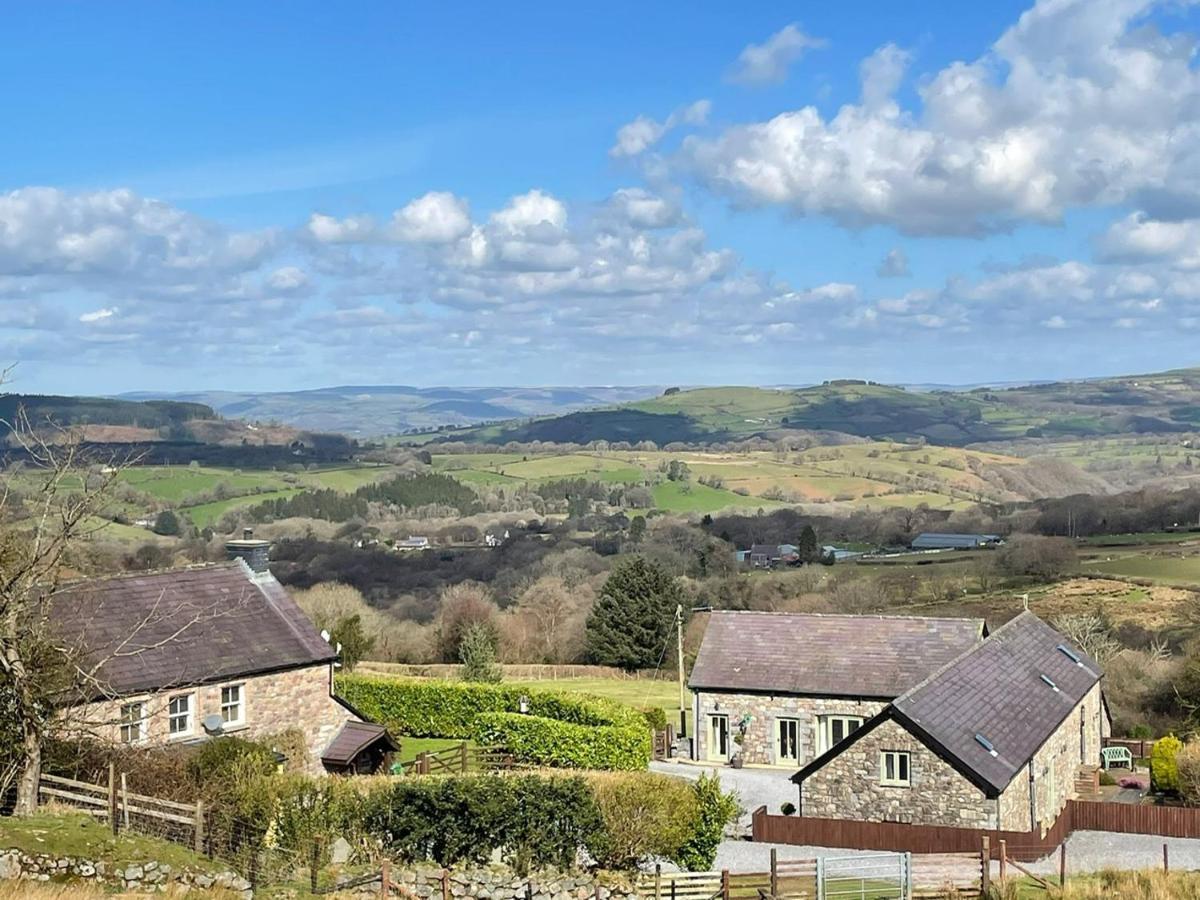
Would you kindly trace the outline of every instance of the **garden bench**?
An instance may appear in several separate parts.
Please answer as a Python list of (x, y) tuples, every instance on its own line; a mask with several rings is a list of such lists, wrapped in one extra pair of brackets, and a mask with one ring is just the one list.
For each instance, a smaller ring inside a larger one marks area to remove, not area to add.
[(1119, 747), (1115, 746), (1101, 749), (1102, 762), (1104, 769), (1108, 769), (1115, 765), (1123, 765), (1133, 770), (1133, 758), (1129, 749), (1125, 747)]

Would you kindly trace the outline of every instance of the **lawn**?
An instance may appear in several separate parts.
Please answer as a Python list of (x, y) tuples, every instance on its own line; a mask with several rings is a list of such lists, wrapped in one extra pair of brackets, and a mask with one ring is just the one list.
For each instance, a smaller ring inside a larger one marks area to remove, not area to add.
[[(597, 677), (593, 678), (567, 678), (506, 682), (536, 690), (576, 692), (603, 697), (636, 708), (661, 707), (666, 711), (668, 722), (678, 724), (679, 691), (677, 679), (630, 679)], [(689, 691), (686, 696), (689, 719), (693, 696)]]
[(657, 508), (673, 512), (690, 513), (710, 513), (729, 508), (775, 508), (789, 505), (780, 501), (768, 500), (760, 497), (742, 496), (727, 490), (709, 487), (698, 483), (664, 482), (653, 487), (653, 497)]

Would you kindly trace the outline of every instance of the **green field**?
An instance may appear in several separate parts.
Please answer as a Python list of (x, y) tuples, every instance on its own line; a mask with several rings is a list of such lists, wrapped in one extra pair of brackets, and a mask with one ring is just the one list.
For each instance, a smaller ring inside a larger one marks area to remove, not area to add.
[(1200, 584), (1200, 556), (1187, 556), (1161, 555), (1156, 553), (1152, 555), (1133, 554), (1104, 559), (1082, 561), (1081, 568), (1083, 572), (1115, 575), (1152, 580), (1166, 584)]
[(139, 490), (169, 503), (178, 503), (193, 495), (210, 492), (220, 484), (225, 485), (232, 494), (246, 494), (262, 488), (282, 488), (287, 486), (280, 473), (268, 471), (261, 472), (203, 467), (169, 466), (140, 466), (130, 468), (121, 473), (120, 479)]
[(181, 511), (190, 517), (196, 528), (205, 528), (216, 524), (225, 513), (233, 509), (256, 505), (270, 500), (287, 498), (301, 492), (302, 488), (289, 488), (283, 490), (261, 493), (215, 501), (190, 507), (184, 507)]

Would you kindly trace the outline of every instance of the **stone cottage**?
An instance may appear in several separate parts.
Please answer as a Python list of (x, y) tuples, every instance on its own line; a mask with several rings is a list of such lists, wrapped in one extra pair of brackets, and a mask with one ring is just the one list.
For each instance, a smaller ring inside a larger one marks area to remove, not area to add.
[(892, 700), (983, 639), (985, 631), (983, 620), (969, 619), (718, 611), (711, 613), (689, 682), (694, 695), (695, 736), (692, 751), (695, 760), (724, 763), (736, 758), (741, 764), (795, 767), (811, 761), (882, 711)]
[(844, 740), (804, 767), (791, 779), (799, 785), (799, 814), (807, 817), (1046, 833), (1070, 800), (1080, 768), (1096, 766), (1109, 725), (1098, 664), (1058, 632), (1029, 612), (1023, 613), (901, 695)]
[(298, 730), (304, 735), (304, 760), (295, 761), (307, 772), (361, 770), (360, 753), (380, 762), (397, 745), (381, 726), (365, 722), (357, 712), (333, 694), (332, 680), (337, 651), (324, 639), (267, 568), (269, 543), (247, 536), (226, 545), (232, 559), (225, 563), (81, 581), (67, 586), (52, 599), (52, 622), (83, 673), (83, 702), (63, 715), (68, 728), (99, 738), (134, 745), (191, 745), (225, 733), (253, 739), (278, 736), (285, 731)]

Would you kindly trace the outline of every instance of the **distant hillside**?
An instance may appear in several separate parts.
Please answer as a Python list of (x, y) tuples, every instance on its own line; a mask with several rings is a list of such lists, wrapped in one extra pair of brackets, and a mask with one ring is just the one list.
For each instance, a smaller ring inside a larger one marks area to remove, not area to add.
[(0, 417), (4, 422), (13, 423), (21, 410), (35, 428), (52, 425), (61, 426), (107, 427), (121, 430), (122, 439), (188, 437), (188, 424), (197, 420), (216, 419), (217, 415), (211, 407), (200, 403), (168, 401), (133, 402), (121, 399), (18, 394), (1, 394), (0, 399)]
[(644, 399), (662, 392), (662, 386), (606, 387), (417, 387), (400, 385), (366, 386), (350, 385), (290, 392), (196, 392), (172, 394), (141, 392), (122, 395), (125, 400), (166, 399), (204, 403), (225, 417), (246, 419), (257, 423), (276, 422), (303, 429), (368, 437), (531, 417), (552, 416)]
[(980, 388), (967, 392), (923, 392), (847, 379), (789, 391), (737, 387), (689, 389), (612, 408), (457, 431), (443, 440), (497, 443), (543, 441), (586, 443), (594, 440), (711, 443), (761, 436), (778, 438), (796, 430), (834, 432), (872, 439), (909, 440), (921, 438), (946, 447), (1020, 438), (1068, 438), (1200, 431), (1200, 368), (1158, 374), (1032, 385), (1003, 389)]

